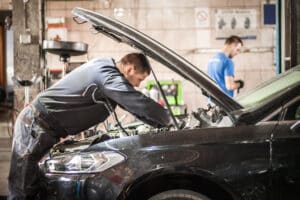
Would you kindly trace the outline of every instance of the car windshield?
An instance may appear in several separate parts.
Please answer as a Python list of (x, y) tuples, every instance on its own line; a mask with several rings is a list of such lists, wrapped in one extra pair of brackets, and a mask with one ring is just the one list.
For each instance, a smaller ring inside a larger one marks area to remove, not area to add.
[(235, 100), (239, 102), (242, 106), (248, 109), (254, 108), (263, 105), (290, 87), (294, 85), (299, 84), (300, 80), (300, 71), (295, 70), (290, 73), (288, 73), (278, 77), (276, 77), (256, 88), (243, 95), (236, 97)]

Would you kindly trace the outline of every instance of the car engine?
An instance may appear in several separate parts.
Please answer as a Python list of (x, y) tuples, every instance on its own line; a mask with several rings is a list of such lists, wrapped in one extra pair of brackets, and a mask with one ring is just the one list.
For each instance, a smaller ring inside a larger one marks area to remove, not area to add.
[[(156, 134), (168, 131), (174, 131), (177, 129), (173, 126), (162, 128), (155, 128), (140, 121), (137, 121), (123, 126), (123, 130), (116, 125), (108, 131), (104, 131), (95, 129), (90, 129), (85, 132), (86, 138), (82, 140), (75, 137), (71, 137), (64, 141), (57, 144), (51, 149), (50, 156), (54, 156), (62, 153), (79, 151), (91, 145), (102, 142), (109, 139), (138, 135), (147, 134)], [(208, 106), (208, 108), (199, 108), (189, 114), (174, 117), (179, 125), (180, 129), (192, 129), (213, 127), (228, 126), (233, 126), (231, 121), (222, 110), (215, 106)], [(125, 130), (126, 134), (122, 132)]]

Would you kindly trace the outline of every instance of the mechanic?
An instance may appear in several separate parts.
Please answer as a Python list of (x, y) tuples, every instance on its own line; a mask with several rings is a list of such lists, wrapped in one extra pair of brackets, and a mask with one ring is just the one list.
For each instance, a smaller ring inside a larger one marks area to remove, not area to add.
[(143, 121), (155, 127), (161, 127), (168, 126), (170, 122), (169, 114), (167, 110), (151, 99), (135, 89), (151, 72), (151, 68), (145, 55), (141, 53), (131, 53), (124, 56), (119, 62), (115, 63), (112, 58), (98, 58), (90, 61), (75, 69), (51, 87), (40, 93), (31, 104), (30, 106), (24, 108), (17, 118), (15, 125), (9, 179), (9, 200), (33, 199), (38, 198), (37, 195), (39, 188), (39, 173), (38, 162), (60, 138), (69, 135), (74, 135), (93, 126), (105, 120), (113, 111), (117, 105), (125, 109)]
[(243, 44), (243, 43), (240, 37), (233, 35), (231, 36), (225, 40), (225, 43), (223, 49), (209, 60), (207, 68), (208, 68), (208, 74), (219, 86), (226, 94), (232, 97), (234, 96), (234, 90), (237, 90), (238, 93), (240, 89), (244, 87), (244, 82), (241, 80), (234, 80), (234, 64), (232, 60), (233, 57), (237, 55), (240, 51)]

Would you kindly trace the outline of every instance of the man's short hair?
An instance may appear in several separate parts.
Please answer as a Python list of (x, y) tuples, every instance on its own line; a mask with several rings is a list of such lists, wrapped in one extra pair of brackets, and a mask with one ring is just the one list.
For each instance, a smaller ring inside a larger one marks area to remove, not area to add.
[(235, 44), (241, 43), (242, 47), (243, 46), (243, 42), (241, 38), (239, 36), (233, 35), (229, 37), (228, 37), (225, 42), (225, 44), (228, 44), (229, 45), (233, 43), (237, 43)]
[(143, 53), (130, 53), (126, 55), (120, 60), (121, 64), (125, 65), (128, 64), (133, 64), (136, 71), (140, 73), (145, 73), (146, 71), (149, 75), (151, 71), (151, 67), (147, 58)]

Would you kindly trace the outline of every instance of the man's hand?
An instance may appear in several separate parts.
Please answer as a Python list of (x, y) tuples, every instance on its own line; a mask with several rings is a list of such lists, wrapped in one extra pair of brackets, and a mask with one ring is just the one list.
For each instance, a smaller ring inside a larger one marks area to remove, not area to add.
[(244, 81), (242, 80), (234, 80), (236, 81), (234, 82), (239, 84), (239, 87), (237, 89), (237, 93), (239, 93), (239, 90), (244, 87)]
[(236, 83), (239, 83), (240, 86), (237, 88), (240, 89), (244, 87), (244, 81), (242, 80), (235, 80)]
[(244, 86), (243, 83), (245, 83), (241, 80), (234, 80), (234, 77), (232, 76), (225, 76), (225, 83), (227, 90), (234, 90), (242, 88)]

